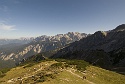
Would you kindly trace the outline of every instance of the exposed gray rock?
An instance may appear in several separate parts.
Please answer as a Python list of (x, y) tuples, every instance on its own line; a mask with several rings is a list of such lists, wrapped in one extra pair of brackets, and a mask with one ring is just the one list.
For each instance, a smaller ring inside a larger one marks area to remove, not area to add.
[[(36, 54), (43, 52), (52, 50), (62, 48), (66, 46), (68, 44), (73, 42), (78, 41), (83, 38), (87, 37), (87, 34), (83, 33), (73, 32), (69, 32), (66, 34), (58, 34), (54, 36), (45, 36), (47, 35), (40, 36), (36, 38), (32, 39), (32, 41), (30, 43), (19, 46), (13, 47), (15, 46), (5, 47), (4, 45), (4, 48), (0, 48), (0, 59), (6, 61), (11, 60), (15, 62), (17, 62), (21, 61), (21, 60), (29, 57)], [(23, 38), (20, 40), (26, 40), (27, 42), (27, 39)]]
[[(125, 24), (123, 24), (117, 27), (113, 30), (107, 31), (98, 31), (91, 35), (85, 38), (84, 38), (77, 42), (72, 43), (67, 47), (63, 49), (62, 49), (54, 55), (53, 54), (52, 58), (65, 58), (72, 59), (70, 58), (77, 59), (83, 59), (90, 62), (91, 63), (93, 63), (93, 60), (97, 60), (102, 58), (105, 59), (105, 61), (104, 60), (102, 61), (106, 62), (110, 64), (111, 61), (112, 63), (113, 64), (118, 62), (120, 65), (124, 65), (125, 67), (125, 62), (123, 62), (123, 60), (125, 57), (125, 55), (120, 53), (125, 53), (123, 52), (118, 53), (120, 54), (115, 53), (122, 50), (125, 50)], [(100, 57), (96, 57), (99, 53), (100, 55)], [(98, 52), (101, 50), (103, 52)], [(104, 56), (105, 54), (105, 58), (101, 56)], [(76, 54), (73, 53), (76, 52)], [(95, 54), (96, 52), (96, 56)], [(107, 62), (106, 60), (107, 59)]]

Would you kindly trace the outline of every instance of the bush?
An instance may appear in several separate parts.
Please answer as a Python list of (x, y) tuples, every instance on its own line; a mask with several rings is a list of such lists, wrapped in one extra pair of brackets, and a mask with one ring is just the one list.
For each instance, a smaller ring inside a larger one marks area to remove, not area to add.
[(45, 76), (53, 79), (57, 77), (53, 74), (46, 74)]
[(55, 61), (60, 62), (66, 62), (68, 60), (64, 59), (55, 59)]
[(3, 78), (5, 75), (6, 74), (0, 74), (0, 78)]
[(30, 63), (25, 66), (24, 67), (24, 68), (33, 66), (34, 65), (36, 64), (34, 63)]
[(0, 77), (4, 77), (5, 76), (5, 72), (6, 73), (11, 69), (9, 68), (2, 68), (4, 69), (0, 69)]
[(69, 65), (76, 65), (76, 67), (77, 69), (82, 71), (86, 69), (87, 66), (89, 66), (89, 63), (84, 61), (85, 60), (70, 60), (72, 61), (68, 60), (66, 63)]
[(10, 69), (11, 68), (2, 68), (4, 69), (0, 69), (1, 72), (4, 73), (8, 72)]
[[(65, 62), (65, 65), (63, 66), (68, 67), (71, 65), (76, 65), (76, 67), (77, 69), (82, 71), (86, 69), (87, 66), (89, 66), (89, 63), (83, 60), (72, 60), (60, 59), (56, 59), (56, 61), (57, 61), (61, 63), (61, 62)], [(57, 64), (54, 66), (61, 66), (61, 64)]]
[(59, 63), (52, 64), (51, 67), (57, 68), (62, 67), (63, 63), (59, 62)]
[(48, 78), (52, 78), (53, 79), (57, 77), (53, 74), (45, 74), (41, 76), (40, 79), (37, 80), (37, 82), (43, 82), (47, 80)]
[(44, 78), (42, 79), (37, 80), (37, 82), (42, 82), (46, 81)]

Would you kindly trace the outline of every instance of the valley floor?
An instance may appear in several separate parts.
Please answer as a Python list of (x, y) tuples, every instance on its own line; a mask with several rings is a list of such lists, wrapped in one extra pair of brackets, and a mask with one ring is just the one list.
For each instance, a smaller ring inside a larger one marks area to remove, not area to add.
[(47, 61), (39, 63), (36, 64), (31, 66), (27, 64), (28, 65), (21, 66), (14, 68), (7, 72), (5, 76), (2, 78), (0, 78), (0, 84), (125, 84), (125, 76), (120, 74), (103, 69), (98, 67), (92, 66), (91, 65), (87, 67), (85, 71), (80, 71), (73, 67), (68, 67), (64, 68), (58, 67), (52, 67), (51, 65), (58, 63), (59, 62), (52, 60), (54, 61)]

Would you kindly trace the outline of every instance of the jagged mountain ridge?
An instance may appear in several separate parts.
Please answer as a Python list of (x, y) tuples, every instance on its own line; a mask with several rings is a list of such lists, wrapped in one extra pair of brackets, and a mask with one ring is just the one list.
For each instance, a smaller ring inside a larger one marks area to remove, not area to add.
[(54, 36), (47, 36), (45, 35), (38, 37), (34, 39), (34, 42), (45, 42), (43, 41), (47, 42), (51, 41), (52, 42), (56, 42), (60, 41), (63, 42), (68, 41), (72, 41), (72, 42), (80, 40), (80, 39), (85, 37), (88, 35), (84, 33), (74, 32), (69, 32), (65, 34), (58, 34)]
[(10, 60), (16, 62), (22, 61), (21, 60), (29, 57), (36, 54), (43, 52), (52, 50), (64, 47), (68, 44), (72, 42), (77, 41), (83, 38), (87, 37), (87, 34), (83, 33), (73, 32), (69, 32), (66, 34), (60, 34), (53, 36), (45, 36), (45, 35), (38, 37), (34, 39), (33, 40), (33, 41), (27, 44), (19, 46), (14, 49), (13, 50), (9, 49), (6, 51), (0, 52), (0, 56), (1, 60), (6, 61)]
[(106, 66), (115, 64), (115, 66), (125, 66), (125, 62), (122, 61), (125, 60), (125, 54), (124, 56), (125, 48), (125, 24), (121, 24), (123, 25), (120, 25), (113, 30), (107, 31), (98, 31), (91, 35), (86, 38), (84, 38), (77, 42), (72, 43), (67, 47), (63, 49), (62, 49), (54, 55), (53, 54), (52, 58), (59, 58), (76, 59), (82, 59), (87, 61), (93, 64), (98, 64), (104, 67), (108, 67)]

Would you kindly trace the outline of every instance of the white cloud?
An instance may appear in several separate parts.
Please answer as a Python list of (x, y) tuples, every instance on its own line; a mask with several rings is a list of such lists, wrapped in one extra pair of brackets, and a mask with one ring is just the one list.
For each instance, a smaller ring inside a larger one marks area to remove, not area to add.
[(0, 30), (4, 30), (8, 31), (13, 30), (17, 30), (13, 27), (15, 27), (15, 25), (9, 25), (2, 23), (0, 23)]

